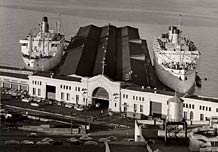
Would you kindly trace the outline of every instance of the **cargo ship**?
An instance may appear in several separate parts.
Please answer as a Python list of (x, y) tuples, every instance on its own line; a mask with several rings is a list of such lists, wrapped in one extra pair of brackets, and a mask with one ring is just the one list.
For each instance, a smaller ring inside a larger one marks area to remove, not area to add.
[(159, 80), (165, 85), (172, 89), (173, 90), (179, 93), (183, 93), (184, 94), (190, 92), (195, 84), (196, 73), (197, 61), (199, 59), (200, 53), (196, 47), (193, 41), (190, 40), (189, 36), (182, 33), (182, 30), (175, 26), (170, 26), (168, 32), (161, 35), (155, 38), (153, 45), (154, 58), (154, 62), (155, 70)]
[(36, 33), (30, 32), (30, 34), (24, 39), (20, 40), (21, 46), (22, 60), (23, 58), (25, 68), (28, 69), (36, 71), (47, 71), (52, 69), (58, 65), (61, 61), (62, 56), (64, 52), (65, 46), (65, 39), (64, 35), (60, 34), (60, 22), (57, 22), (57, 29), (55, 30), (49, 30), (48, 18), (47, 17), (43, 17), (41, 22), (39, 31), (35, 32)]

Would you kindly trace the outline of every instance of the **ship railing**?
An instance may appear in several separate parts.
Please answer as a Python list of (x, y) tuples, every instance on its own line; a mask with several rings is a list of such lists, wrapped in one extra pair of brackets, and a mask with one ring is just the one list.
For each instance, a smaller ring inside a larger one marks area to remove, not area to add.
[(194, 70), (196, 68), (196, 64), (194, 63), (186, 63), (188, 62), (184, 63), (181, 64), (177, 62), (166, 62), (164, 63), (163, 61), (162, 65), (167, 68), (175, 70)]
[(40, 55), (42, 54), (35, 56), (28, 55), (26, 54), (21, 55), (25, 58), (32, 59), (36, 59), (45, 58), (43, 59), (47, 58), (48, 59), (53, 57), (53, 55)]

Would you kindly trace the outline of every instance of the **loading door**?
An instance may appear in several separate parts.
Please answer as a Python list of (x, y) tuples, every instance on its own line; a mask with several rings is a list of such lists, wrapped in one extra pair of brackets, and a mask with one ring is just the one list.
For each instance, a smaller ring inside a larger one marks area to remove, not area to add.
[(16, 84), (12, 83), (11, 88), (16, 89), (18, 89), (18, 84)]
[(46, 85), (46, 97), (49, 99), (54, 99), (55, 101), (56, 95), (56, 87), (54, 86)]
[(21, 85), (21, 90), (27, 90), (28, 92), (28, 86), (26, 85)]
[(10, 88), (10, 83), (6, 82), (3, 82), (3, 87), (6, 88)]
[(154, 117), (161, 117), (162, 113), (162, 103), (151, 101), (150, 102), (150, 115), (152, 115)]

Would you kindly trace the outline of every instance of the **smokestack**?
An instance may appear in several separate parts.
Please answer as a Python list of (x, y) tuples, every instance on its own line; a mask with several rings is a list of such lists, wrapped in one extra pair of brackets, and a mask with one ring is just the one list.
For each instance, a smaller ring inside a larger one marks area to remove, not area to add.
[(44, 33), (48, 33), (49, 29), (48, 18), (47, 17), (43, 17), (42, 20), (42, 30), (40, 30)]
[(172, 40), (172, 32), (173, 26), (169, 26), (169, 33), (168, 31), (169, 36), (169, 38), (168, 36), (170, 43)]
[(177, 44), (178, 42), (179, 33), (179, 29), (176, 28), (178, 27), (174, 27), (172, 31), (172, 42), (173, 44)]

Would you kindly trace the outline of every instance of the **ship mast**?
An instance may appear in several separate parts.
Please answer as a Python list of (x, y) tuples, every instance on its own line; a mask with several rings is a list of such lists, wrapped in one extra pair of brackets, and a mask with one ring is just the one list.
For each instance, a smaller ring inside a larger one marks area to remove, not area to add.
[(32, 49), (32, 30), (34, 29), (30, 29), (29, 40), (29, 55), (31, 55)]
[[(182, 30), (181, 31), (182, 21), (182, 15), (180, 13), (179, 22), (179, 34), (178, 32), (179, 36), (179, 41), (181, 41), (181, 37), (180, 33)], [(180, 47), (180, 55), (179, 57), (180, 59), (179, 58), (180, 62), (181, 64), (181, 44)], [(179, 43), (180, 45), (180, 42)]]

